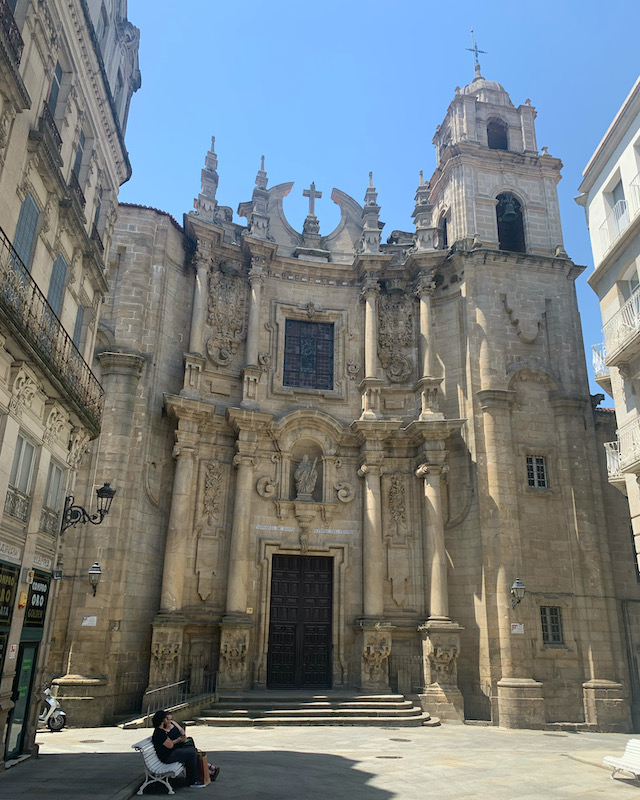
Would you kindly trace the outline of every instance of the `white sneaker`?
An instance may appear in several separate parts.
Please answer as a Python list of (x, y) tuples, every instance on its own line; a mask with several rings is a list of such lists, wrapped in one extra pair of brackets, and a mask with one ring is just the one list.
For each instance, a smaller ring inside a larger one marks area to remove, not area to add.
[(197, 781), (192, 784), (189, 785), (189, 788), (206, 788), (206, 784), (205, 784), (201, 782)]

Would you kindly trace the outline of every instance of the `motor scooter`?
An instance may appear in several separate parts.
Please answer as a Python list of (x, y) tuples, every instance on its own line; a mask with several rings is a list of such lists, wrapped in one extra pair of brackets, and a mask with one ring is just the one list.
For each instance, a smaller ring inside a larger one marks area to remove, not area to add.
[(52, 695), (49, 687), (47, 686), (44, 691), (46, 706), (38, 718), (39, 724), (44, 725), (46, 724), (51, 731), (60, 731), (66, 723), (66, 716), (65, 712), (61, 710), (59, 701)]

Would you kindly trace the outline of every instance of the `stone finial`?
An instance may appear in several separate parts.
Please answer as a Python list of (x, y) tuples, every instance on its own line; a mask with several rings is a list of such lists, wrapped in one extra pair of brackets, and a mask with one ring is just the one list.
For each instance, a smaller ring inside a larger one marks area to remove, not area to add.
[(194, 202), (194, 206), (198, 215), (203, 219), (207, 221), (213, 221), (216, 215), (217, 202), (216, 195), (219, 179), (217, 171), (218, 161), (215, 151), (215, 137), (211, 136), (211, 148), (208, 152), (205, 158), (205, 166), (201, 173), (201, 191), (198, 197)]
[(256, 177), (255, 184), (259, 189), (266, 190), (268, 182), (267, 174), (265, 170), (265, 157), (263, 154), (261, 157), (261, 165)]
[(315, 200), (322, 197), (322, 192), (316, 190), (315, 182), (311, 182), (309, 189), (303, 189), (303, 196), (309, 198), (309, 212), (304, 222), (303, 229), (303, 238), (305, 245), (312, 246), (317, 244), (320, 239), (319, 230), (320, 228), (318, 219), (315, 213)]
[(362, 215), (364, 225), (363, 230), (361, 246), (361, 252), (368, 254), (380, 253), (381, 231), (381, 226), (379, 219), (380, 207), (377, 202), (377, 193), (373, 183), (372, 172), (370, 172), (368, 188), (365, 193), (364, 203), (364, 207)]
[(429, 198), (430, 190), (430, 185), (424, 181), (423, 171), (421, 170), (419, 174), (419, 184), (416, 191), (413, 215), (416, 230), (414, 240), (414, 251), (421, 251), (434, 248), (434, 234), (435, 230), (432, 224), (432, 218), (433, 206), (430, 202)]

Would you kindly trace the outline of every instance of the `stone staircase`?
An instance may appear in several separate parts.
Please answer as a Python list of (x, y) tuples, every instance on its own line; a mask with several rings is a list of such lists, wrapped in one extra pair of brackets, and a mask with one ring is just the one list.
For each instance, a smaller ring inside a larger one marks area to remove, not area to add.
[(268, 726), (291, 725), (336, 725), (408, 727), (431, 726), (440, 725), (439, 720), (434, 718), (400, 694), (376, 695), (366, 695), (337, 691), (326, 691), (319, 694), (295, 690), (269, 690), (240, 693), (222, 692), (219, 696), (219, 702), (194, 717), (194, 723), (215, 726)]

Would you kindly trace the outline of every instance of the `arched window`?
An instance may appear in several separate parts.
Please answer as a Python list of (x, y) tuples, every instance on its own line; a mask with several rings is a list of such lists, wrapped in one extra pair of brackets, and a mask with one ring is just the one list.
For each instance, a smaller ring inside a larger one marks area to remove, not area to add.
[(439, 240), (441, 248), (444, 249), (448, 248), (448, 222), (446, 214), (443, 214), (440, 219), (439, 230)]
[(526, 252), (522, 211), (521, 205), (515, 196), (509, 193), (498, 194), (496, 211), (499, 246), (500, 250), (516, 252)]
[(487, 126), (487, 141), (489, 149), (504, 150), (508, 150), (507, 124), (498, 119), (491, 119)]

